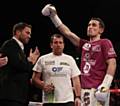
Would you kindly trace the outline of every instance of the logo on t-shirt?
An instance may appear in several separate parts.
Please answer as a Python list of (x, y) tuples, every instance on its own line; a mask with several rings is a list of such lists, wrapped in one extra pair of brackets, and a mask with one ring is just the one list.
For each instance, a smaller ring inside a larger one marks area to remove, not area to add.
[(87, 43), (86, 42), (83, 46), (83, 50), (84, 49), (87, 51), (89, 51), (91, 46), (91, 44)]
[(54, 72), (58, 72), (62, 71), (63, 67), (53, 67), (52, 70)]

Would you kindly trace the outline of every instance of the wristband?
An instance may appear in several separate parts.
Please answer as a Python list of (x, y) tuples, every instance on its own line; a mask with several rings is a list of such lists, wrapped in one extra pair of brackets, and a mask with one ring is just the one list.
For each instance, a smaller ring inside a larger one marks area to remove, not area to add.
[(104, 86), (110, 88), (111, 82), (112, 84), (113, 76), (112, 75), (106, 74), (103, 81), (103, 85), (106, 85)]
[(81, 96), (77, 96), (74, 98), (79, 98), (81, 101)]
[(50, 18), (55, 26), (56, 28), (60, 26), (62, 23), (62, 22), (58, 16), (59, 15), (54, 15), (56, 16), (50, 16)]

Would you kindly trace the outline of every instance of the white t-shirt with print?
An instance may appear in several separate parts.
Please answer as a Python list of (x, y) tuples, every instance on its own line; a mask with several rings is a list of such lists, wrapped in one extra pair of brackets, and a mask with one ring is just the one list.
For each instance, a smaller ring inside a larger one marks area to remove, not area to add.
[[(44, 55), (40, 57), (33, 68), (33, 70), (38, 72), (42, 72), (43, 79), (45, 83), (53, 83), (54, 87), (55, 85), (54, 97), (55, 97), (54, 101), (52, 101), (54, 103), (63, 103), (71, 101), (74, 101), (74, 96), (72, 87), (71, 78), (76, 76), (80, 75), (80, 71), (75, 61), (72, 56), (67, 55), (63, 53), (62, 55), (58, 56), (54, 55), (53, 53), (49, 53), (49, 54)], [(43, 103), (46, 103), (51, 102), (49, 101), (46, 99), (48, 97), (45, 97), (45, 93), (43, 90), (43, 97), (42, 95), (43, 101)]]

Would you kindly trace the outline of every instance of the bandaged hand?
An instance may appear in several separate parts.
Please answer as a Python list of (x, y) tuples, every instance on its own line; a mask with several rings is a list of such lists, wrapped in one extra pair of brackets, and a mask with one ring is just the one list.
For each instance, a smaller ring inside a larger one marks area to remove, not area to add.
[(102, 102), (106, 101), (107, 97), (108, 97), (109, 89), (113, 79), (113, 76), (112, 76), (108, 74), (107, 73), (101, 85), (99, 86), (98, 87), (96, 92), (95, 93), (96, 98), (98, 101), (102, 101)]

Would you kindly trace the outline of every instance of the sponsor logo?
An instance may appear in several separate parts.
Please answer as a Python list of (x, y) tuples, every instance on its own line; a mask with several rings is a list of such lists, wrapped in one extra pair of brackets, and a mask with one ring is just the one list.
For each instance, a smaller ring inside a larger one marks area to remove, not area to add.
[(58, 72), (62, 71), (63, 67), (53, 67), (52, 70), (54, 72)]
[(54, 65), (55, 63), (55, 61), (45, 61), (45, 65)]
[(67, 62), (60, 62), (60, 65), (63, 65), (70, 66)]
[(96, 46), (92, 46), (92, 51), (96, 52), (100, 52), (101, 50), (101, 46), (99, 45), (94, 45)]
[(87, 51), (89, 51), (91, 46), (91, 44), (87, 43), (86, 42), (83, 46), (83, 49)]

